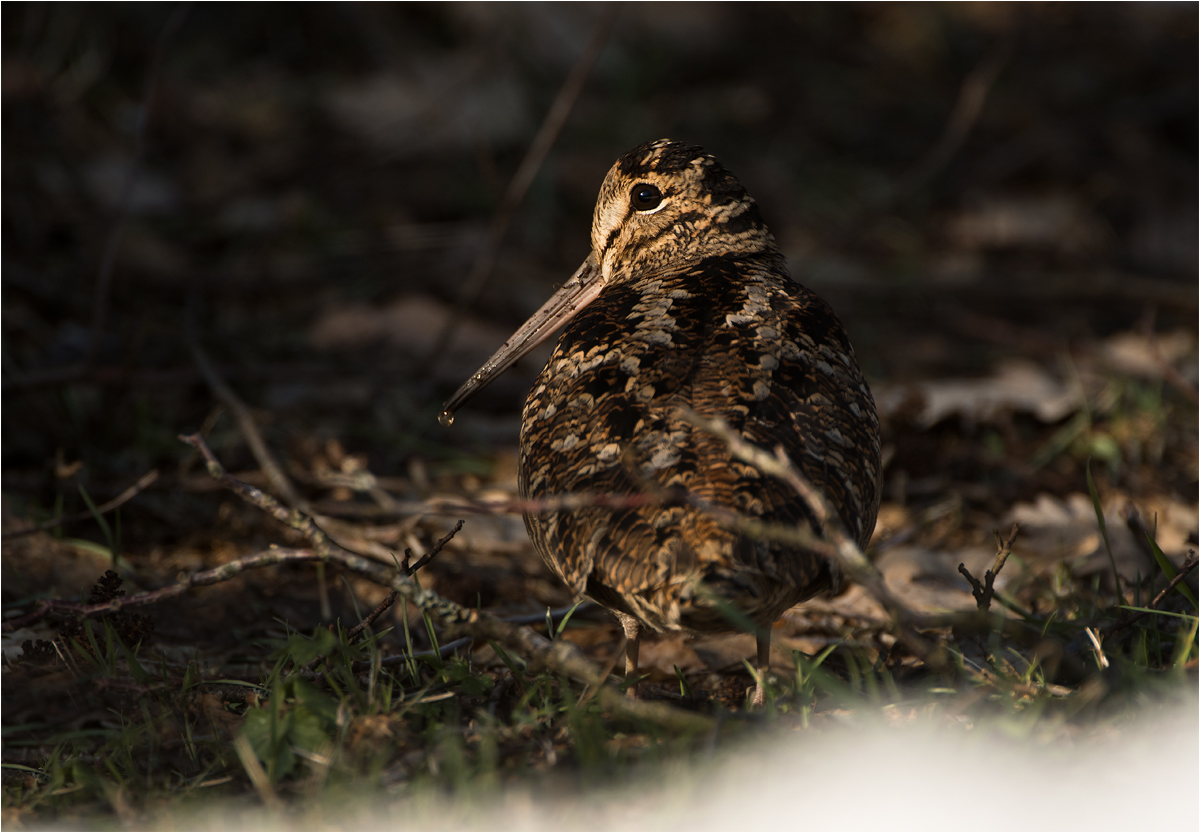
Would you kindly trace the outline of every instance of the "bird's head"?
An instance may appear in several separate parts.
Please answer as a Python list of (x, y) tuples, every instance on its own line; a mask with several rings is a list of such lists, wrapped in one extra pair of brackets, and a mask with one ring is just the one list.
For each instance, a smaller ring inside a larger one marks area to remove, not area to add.
[(763, 222), (755, 201), (733, 175), (700, 147), (665, 139), (643, 144), (620, 158), (611, 168), (602, 184), (594, 213), (592, 231), (593, 259), (606, 280), (619, 280), (624, 277), (692, 263), (709, 256), (723, 254), (776, 254), (775, 241)]
[(444, 425), (452, 424), (455, 411), (475, 393), (562, 326), (610, 286), (626, 281), (647, 278), (666, 269), (683, 268), (712, 256), (763, 256), (781, 260), (774, 240), (762, 220), (756, 204), (736, 178), (701, 148), (665, 139), (643, 144), (621, 157), (610, 170), (602, 184), (593, 219), (592, 252), (563, 286), (446, 402), (439, 418)]

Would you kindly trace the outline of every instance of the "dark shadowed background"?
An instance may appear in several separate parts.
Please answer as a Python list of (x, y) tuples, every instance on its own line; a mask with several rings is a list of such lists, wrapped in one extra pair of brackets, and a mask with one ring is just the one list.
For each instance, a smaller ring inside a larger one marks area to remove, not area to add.
[[(511, 223), (481, 295), (465, 308), (457, 299), (504, 191), (568, 73), (604, 21), (607, 8), (593, 5), (93, 5), (6, 4), (3, 13), (4, 472), (24, 494), (49, 499), (54, 455), (84, 460), (93, 478), (119, 477), (178, 460), (175, 432), (200, 426), (211, 405), (185, 350), (185, 320), (191, 308), (203, 345), (253, 405), (271, 411), (278, 432), (337, 436), (349, 451), (368, 451), (373, 471), (396, 473), (415, 455), (432, 459), (515, 439), (514, 417), (537, 361), (530, 361), (471, 408), (511, 417), (495, 432), (470, 421), (448, 432), (433, 421), (439, 402), (585, 257), (594, 195), (612, 160), (641, 141), (667, 136), (702, 144), (739, 176), (759, 201), (799, 280), (822, 292), (846, 321), (869, 378), (881, 384), (990, 371), (1001, 357), (1043, 357), (1153, 321), (1159, 333), (1195, 325), (1197, 292), (1197, 15), (1192, 5), (636, 5), (620, 8), (599, 58)], [(461, 323), (448, 349), (427, 360), (442, 317)], [(108, 246), (114, 250), (107, 300), (97, 301), (96, 286)], [(106, 307), (97, 344), (96, 304)]]

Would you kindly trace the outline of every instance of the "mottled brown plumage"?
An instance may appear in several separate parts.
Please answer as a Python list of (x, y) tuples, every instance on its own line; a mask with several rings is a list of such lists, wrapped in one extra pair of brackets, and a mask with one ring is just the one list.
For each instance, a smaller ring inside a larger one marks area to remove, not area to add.
[[(522, 496), (536, 498), (583, 492), (621, 495), (644, 493), (651, 487), (682, 488), (706, 500), (773, 523), (809, 524), (810, 510), (788, 486), (733, 458), (724, 443), (683, 421), (680, 408), (723, 419), (748, 441), (771, 451), (779, 446), (824, 493), (862, 546), (873, 531), (879, 502), (880, 442), (875, 406), (842, 325), (825, 302), (789, 277), (785, 264), (752, 199), (736, 179), (700, 148), (665, 140), (641, 145), (616, 163), (602, 184), (592, 231), (593, 252), (574, 277), (448, 404), (447, 412), (569, 317), (556, 348), (531, 390), (523, 412), (519, 482)], [(710, 632), (735, 629), (713, 598), (731, 602), (760, 628), (759, 665), (765, 665), (770, 625), (789, 607), (839, 583), (837, 568), (822, 557), (794, 546), (746, 539), (691, 505), (651, 506), (620, 510), (598, 507), (526, 515), (526, 524), (538, 554), (571, 589), (617, 612), (633, 642), (628, 670), (635, 671), (638, 625), (658, 631)]]

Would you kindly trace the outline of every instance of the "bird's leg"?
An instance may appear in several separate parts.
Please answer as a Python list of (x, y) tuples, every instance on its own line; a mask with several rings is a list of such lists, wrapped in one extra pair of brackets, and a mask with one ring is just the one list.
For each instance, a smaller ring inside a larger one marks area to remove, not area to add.
[(763, 706), (765, 699), (765, 681), (769, 668), (769, 661), (771, 638), (771, 630), (769, 625), (756, 634), (757, 651), (756, 662), (757, 677), (755, 690), (750, 704), (756, 708)]
[(617, 612), (617, 616), (622, 626), (626, 640), (626, 658), (625, 675), (626, 679), (635, 681), (625, 690), (628, 695), (636, 699), (638, 696), (636, 680), (637, 676), (640, 643), (639, 634), (640, 627), (638, 619), (623, 613)]

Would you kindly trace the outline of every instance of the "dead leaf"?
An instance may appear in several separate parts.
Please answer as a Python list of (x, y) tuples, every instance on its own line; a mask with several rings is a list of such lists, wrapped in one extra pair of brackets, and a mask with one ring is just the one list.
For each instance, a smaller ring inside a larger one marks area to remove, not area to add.
[[(1046, 563), (1066, 560), (1077, 574), (1082, 575), (1111, 569), (1090, 496), (1074, 492), (1063, 499), (1046, 494), (1039, 495), (1034, 503), (1017, 503), (1004, 523), (1018, 522), (1021, 526), (1021, 532), (1014, 550), (1016, 556)], [(1136, 502), (1147, 526), (1155, 529), (1155, 539), (1165, 554), (1178, 564), (1185, 556), (1188, 548), (1187, 535), (1197, 527), (1197, 508), (1167, 498)], [(1130, 500), (1125, 494), (1117, 493), (1108, 496), (1102, 505), (1113, 557), (1119, 573), (1130, 580), (1138, 573), (1145, 577), (1157, 568), (1141, 544), (1135, 540), (1120, 512)]]
[(1078, 388), (1057, 379), (1036, 363), (1018, 360), (1003, 362), (992, 376), (981, 379), (957, 379), (935, 380), (904, 385), (880, 385), (876, 393), (876, 401), (882, 415), (889, 417), (902, 411), (914, 414), (918, 425), (926, 429), (953, 415), (959, 415), (972, 422), (986, 422), (1005, 412), (1031, 413), (1044, 423), (1055, 423), (1075, 412), (1084, 402)]
[(946, 233), (955, 244), (967, 250), (1017, 248), (1065, 251), (1071, 253), (1090, 252), (1102, 247), (1110, 234), (1103, 220), (1070, 193), (1050, 193), (1038, 195), (988, 195), (954, 216), (946, 223)]

